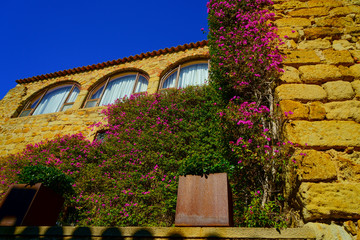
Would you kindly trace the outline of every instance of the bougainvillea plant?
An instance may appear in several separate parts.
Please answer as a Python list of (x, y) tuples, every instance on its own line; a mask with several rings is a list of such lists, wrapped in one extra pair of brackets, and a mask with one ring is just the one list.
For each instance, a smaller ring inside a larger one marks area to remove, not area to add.
[(4, 187), (16, 180), (16, 176), (24, 166), (41, 165), (55, 167), (75, 179), (73, 186), (75, 193), (73, 197), (67, 200), (67, 207), (62, 220), (63, 224), (110, 226), (169, 226), (173, 225), (176, 203), (177, 176), (184, 174), (208, 174), (213, 172), (226, 171), (229, 162), (225, 156), (227, 145), (222, 139), (223, 134), (219, 115), (212, 99), (214, 95), (210, 86), (171, 90), (163, 94), (147, 95), (135, 95), (109, 106), (103, 111), (107, 119), (106, 123), (96, 123), (92, 127), (98, 129), (106, 129), (106, 136), (103, 140), (95, 141), (91, 143), (80, 134), (60, 137), (49, 141), (28, 146), (22, 153), (8, 157), (1, 168), (0, 177)]
[(273, 99), (268, 99), (272, 94), (272, 89), (277, 78), (277, 73), (281, 71), (280, 66), (282, 58), (277, 46), (283, 44), (282, 41), (275, 32), (276, 29), (271, 22), (274, 18), (274, 13), (269, 12), (265, 7), (273, 3), (269, 0), (230, 0), (226, 1), (216, 0), (211, 0), (207, 3), (209, 16), (209, 40), (211, 60), (211, 80), (219, 87), (221, 96), (227, 101), (234, 96), (239, 95), (243, 100), (256, 102), (258, 106), (262, 104), (270, 104)]
[(66, 208), (61, 219), (62, 224), (109, 226), (171, 226), (174, 221), (176, 199), (177, 179), (178, 175), (195, 174), (202, 175), (217, 172), (228, 172), (234, 198), (234, 210), (235, 226), (283, 227), (284, 222), (280, 215), (281, 186), (282, 174), (289, 158), (285, 149), (289, 144), (280, 142), (277, 119), (273, 114), (273, 92), (282, 59), (277, 47), (282, 42), (274, 32), (274, 28), (270, 22), (275, 16), (266, 9), (272, 3), (268, 0), (211, 0), (207, 3), (209, 15), (209, 43), (211, 62), (209, 85), (170, 90), (152, 95), (143, 94), (131, 96), (108, 106), (103, 112), (106, 121), (94, 124), (92, 128), (106, 133), (105, 138), (89, 142), (80, 134), (65, 136), (28, 146), (22, 153), (12, 155), (1, 161), (0, 176), (1, 186), (3, 193), (9, 184), (16, 182), (16, 176), (24, 166), (44, 165), (56, 168), (74, 179), (73, 187), (75, 194), (66, 200)]
[[(293, 144), (280, 142), (279, 120), (274, 114), (274, 101), (273, 92), (281, 67), (282, 57), (278, 48), (283, 42), (275, 32), (276, 28), (271, 23), (275, 15), (269, 11), (272, 4), (271, 0), (211, 0), (207, 3), (209, 16), (209, 44), (212, 66), (210, 71), (212, 84), (226, 107), (223, 114), (227, 121), (229, 133), (232, 138), (230, 145), (239, 164), (236, 173), (238, 180), (232, 183), (234, 192), (236, 192), (235, 211), (246, 213), (250, 202), (255, 196), (250, 194), (260, 188), (262, 193), (260, 207), (265, 208), (281, 191), (281, 179), (284, 168), (290, 158), (285, 149)], [(269, 221), (262, 226), (273, 226), (274, 222)]]

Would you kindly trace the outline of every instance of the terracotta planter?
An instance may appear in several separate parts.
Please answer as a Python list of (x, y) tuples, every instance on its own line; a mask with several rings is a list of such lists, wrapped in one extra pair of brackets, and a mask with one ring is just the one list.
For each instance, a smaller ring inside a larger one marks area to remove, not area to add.
[(59, 214), (64, 202), (64, 198), (50, 189), (44, 186), (40, 183), (39, 183), (32, 186), (21, 184), (12, 185), (9, 189), (0, 205), (0, 226), (51, 226), (55, 225)]
[(233, 226), (233, 215), (232, 196), (228, 181), (227, 174), (225, 173), (218, 173), (214, 174), (210, 174), (207, 178), (199, 176), (189, 175), (180, 177), (179, 181), (176, 212), (175, 222), (175, 226), (222, 226), (224, 227)]

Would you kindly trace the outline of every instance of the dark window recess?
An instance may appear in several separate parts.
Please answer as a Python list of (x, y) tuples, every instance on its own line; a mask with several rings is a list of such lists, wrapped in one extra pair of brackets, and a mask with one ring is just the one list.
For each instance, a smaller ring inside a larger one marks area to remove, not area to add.
[(100, 141), (105, 141), (105, 140), (107, 136), (107, 132), (105, 131), (99, 131), (96, 133), (95, 140)]

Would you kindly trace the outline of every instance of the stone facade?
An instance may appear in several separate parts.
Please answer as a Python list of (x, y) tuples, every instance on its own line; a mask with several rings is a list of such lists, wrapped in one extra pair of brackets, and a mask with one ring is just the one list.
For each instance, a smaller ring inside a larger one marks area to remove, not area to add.
[[(276, 95), (285, 120), (283, 126), (284, 134), (287, 140), (293, 142), (298, 148), (293, 157), (296, 162), (297, 167), (288, 173), (287, 193), (291, 206), (297, 206), (305, 222), (313, 221), (328, 222), (332, 220), (351, 220), (347, 224), (355, 224), (351, 221), (360, 219), (360, 145), (360, 93), (359, 89), (360, 69), (359, 59), (360, 55), (360, 1), (352, 0), (278, 0), (275, 4), (275, 11), (278, 18), (275, 22), (279, 29), (279, 33), (285, 40), (282, 50), (287, 57), (284, 62), (284, 73), (281, 78), (282, 83), (276, 88)], [(341, 237), (325, 239), (348, 239)], [(357, 231), (353, 231), (350, 235), (355, 236)]]
[[(0, 156), (19, 152), (28, 144), (43, 141), (46, 139), (51, 139), (58, 135), (72, 134), (80, 132), (90, 140), (93, 140), (95, 133), (88, 127), (97, 122), (102, 121), (104, 116), (100, 111), (105, 107), (82, 108), (89, 92), (99, 82), (116, 73), (130, 71), (140, 71), (149, 76), (149, 83), (147, 91), (150, 94), (158, 91), (160, 80), (163, 75), (178, 64), (189, 61), (209, 58), (208, 49), (205, 41), (193, 44), (180, 46), (173, 48), (140, 55), (141, 56), (127, 58), (118, 64), (108, 64), (109, 66), (103, 63), (74, 70), (67, 70), (60, 72), (59, 76), (55, 77), (44, 75), (23, 80), (18, 80), (18, 85), (9, 91), (7, 95), (0, 101)], [(46, 87), (66, 82), (67, 81), (72, 81), (80, 84), (80, 92), (72, 108), (62, 112), (22, 117), (16, 117), (20, 112), (28, 100), (35, 96)]]

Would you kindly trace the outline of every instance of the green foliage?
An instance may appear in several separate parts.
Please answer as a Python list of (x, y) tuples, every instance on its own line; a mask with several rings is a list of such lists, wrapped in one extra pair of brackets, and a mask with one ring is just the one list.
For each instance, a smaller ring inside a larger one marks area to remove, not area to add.
[(51, 188), (55, 192), (61, 195), (70, 194), (74, 192), (72, 185), (74, 181), (72, 178), (66, 175), (58, 169), (41, 165), (33, 165), (31, 166), (25, 166), (18, 175), (19, 183), (30, 184), (28, 185), (33, 185), (37, 183), (43, 183), (47, 187)]
[[(165, 158), (168, 165), (162, 167), (161, 162), (157, 164), (166, 171), (173, 172), (177, 172), (181, 175), (193, 174), (200, 175), (226, 171), (229, 164), (227, 159), (228, 149), (227, 144), (223, 138), (224, 134), (221, 125), (221, 120), (217, 113), (219, 110), (212, 87), (208, 86), (201, 87), (190, 87), (180, 90), (168, 90), (161, 94), (157, 94), (152, 96), (140, 96), (132, 100), (126, 100), (121, 104), (109, 109), (107, 113), (109, 120), (109, 135), (112, 135), (104, 144), (119, 145), (118, 141), (122, 141), (126, 148), (135, 144), (138, 150), (151, 155), (147, 157), (147, 162), (152, 158)], [(111, 128), (116, 125), (116, 129)]]
[[(95, 178), (95, 172), (88, 169), (84, 175), (88, 182), (97, 182), (101, 181), (101, 185), (96, 185), (96, 189), (91, 189), (87, 183), (85, 190), (78, 186), (82, 193), (81, 198), (74, 199), (74, 205), (79, 201), (78, 208), (80, 223), (85, 225), (150, 226), (168, 226), (173, 225), (176, 205), (177, 176), (189, 174), (205, 174), (226, 171), (230, 164), (226, 155), (229, 154), (228, 143), (224, 140), (221, 125), (221, 119), (217, 113), (219, 108), (214, 98), (213, 89), (209, 86), (191, 87), (179, 90), (172, 89), (159, 94), (134, 96), (129, 99), (124, 99), (116, 104), (108, 107), (104, 112), (109, 122), (99, 127), (107, 130), (107, 136), (99, 146), (103, 157), (97, 162), (99, 169), (106, 178), (102, 177)], [(110, 217), (116, 213), (117, 218)], [(97, 195), (92, 194), (95, 192), (102, 193)]]
[[(171, 226), (174, 221), (176, 204), (177, 176), (189, 174), (201, 175), (218, 172), (228, 172), (234, 195), (236, 225), (245, 226), (244, 217), (247, 206), (250, 202), (250, 191), (261, 186), (262, 177), (268, 174), (265, 168), (269, 155), (264, 152), (263, 146), (268, 143), (261, 129), (261, 110), (250, 104), (240, 105), (233, 103), (225, 105), (219, 102), (212, 85), (175, 90), (169, 90), (161, 94), (134, 96), (130, 99), (126, 99), (108, 107), (105, 112), (109, 123), (96, 124), (95, 128), (106, 129), (106, 136), (104, 140), (91, 143), (80, 134), (61, 137), (45, 142), (28, 146), (23, 153), (9, 156), (2, 167), (0, 177), (4, 187), (16, 181), (16, 176), (24, 166), (43, 166), (54, 168), (73, 178), (75, 195), (66, 201), (66, 210), (61, 219), (63, 225), (73, 224), (87, 226)], [(240, 120), (246, 123), (250, 118), (253, 128), (238, 123), (239, 116), (252, 112), (247, 118)], [(253, 142), (249, 142), (250, 136)]]
[(1, 170), (0, 176), (5, 186), (16, 181), (16, 176), (23, 167), (35, 165), (42, 165), (55, 168), (74, 179), (75, 196), (67, 200), (66, 205), (67, 211), (62, 215), (62, 224), (94, 225), (103, 226), (171, 226), (174, 221), (176, 204), (177, 182), (177, 176), (184, 174), (206, 174), (227, 171), (232, 164), (229, 157), (228, 141), (224, 137), (221, 118), (218, 112), (221, 106), (217, 103), (210, 85), (202, 87), (191, 87), (179, 90), (168, 90), (161, 94), (134, 96), (107, 108), (106, 112), (108, 123), (95, 125), (101, 129), (106, 129), (106, 136), (104, 140), (91, 143), (80, 135), (64, 136), (45, 142), (28, 146), (23, 153), (10, 156)]
[(284, 218), (280, 215), (281, 211), (277, 198), (275, 201), (269, 201), (262, 207), (261, 191), (257, 191), (255, 192), (251, 192), (252, 199), (250, 205), (246, 207), (244, 214), (244, 222), (247, 227), (274, 227), (278, 229), (286, 228), (286, 222)]

